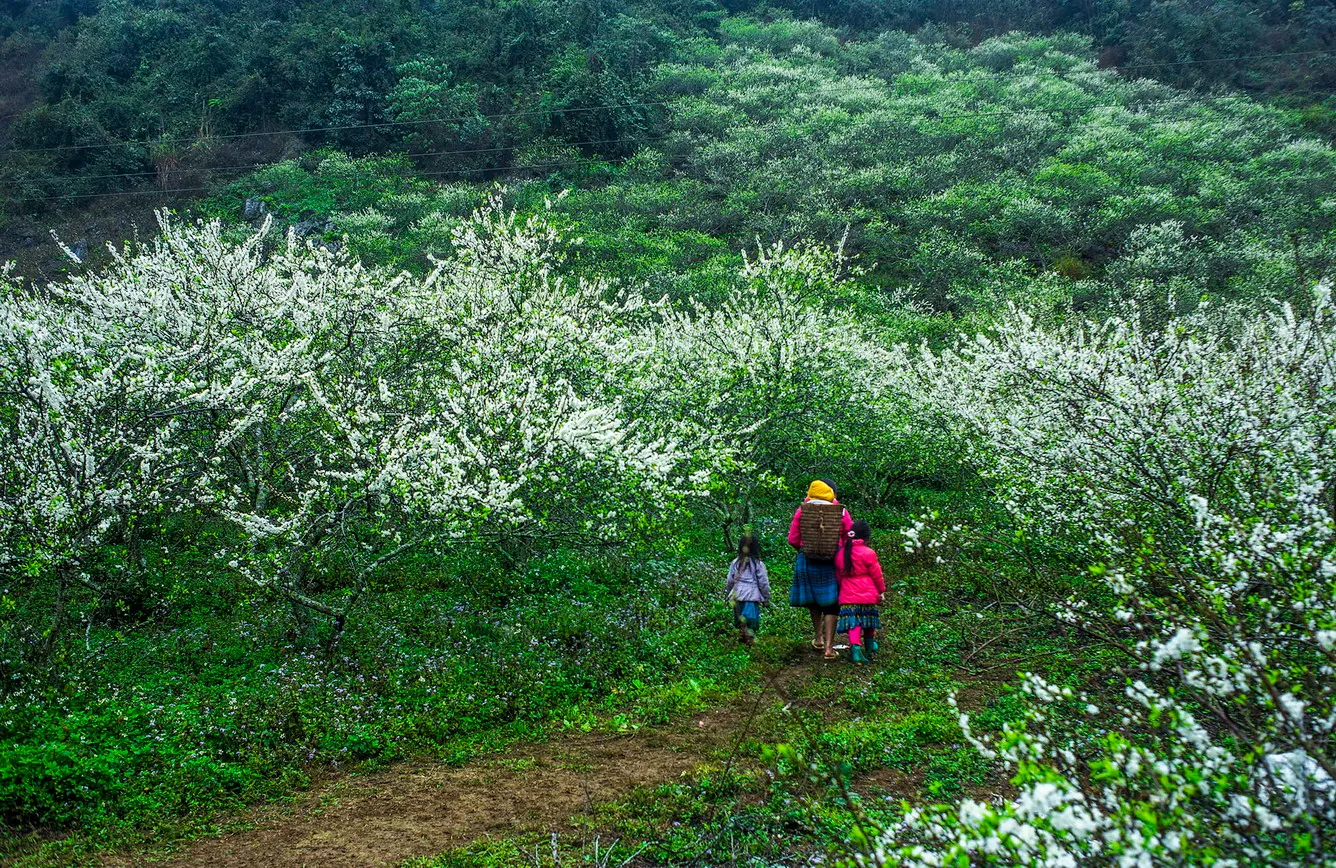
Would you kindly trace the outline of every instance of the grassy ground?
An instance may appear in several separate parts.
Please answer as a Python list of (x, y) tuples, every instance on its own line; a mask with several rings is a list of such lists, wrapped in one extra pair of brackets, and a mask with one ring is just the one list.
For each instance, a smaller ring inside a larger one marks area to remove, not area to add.
[[(291, 854), (295, 864), (368, 864), (369, 851), (349, 850), (348, 835), (385, 844), (372, 863), (429, 859), (425, 864), (541, 864), (622, 858), (631, 852), (660, 864), (716, 863), (724, 854), (767, 862), (834, 846), (855, 820), (842, 787), (851, 783), (870, 819), (885, 819), (895, 799), (1005, 790), (1006, 784), (963, 744), (946, 694), (956, 689), (985, 731), (1007, 718), (1005, 680), (1027, 667), (1081, 681), (1100, 669), (1063, 631), (983, 599), (953, 568), (923, 564), (895, 569), (880, 658), (869, 667), (823, 662), (806, 645), (806, 613), (781, 605), (765, 614), (760, 642), (750, 649), (737, 645), (720, 591), (726, 557), (702, 542), (662, 559), (590, 559), (557, 552), (506, 579), (478, 583), (479, 563), (410, 563), (376, 590), (334, 661), (319, 654), (318, 635), (295, 634), (287, 611), (220, 586), (213, 598), (181, 602), (182, 615), (150, 624), (106, 619), (69, 647), (66, 676), (8, 696), (0, 721), (0, 789), (8, 812), (47, 817), (35, 826), (12, 828), (0, 846), (0, 862), (25, 866), (180, 860), (185, 864), (274, 864), (274, 851)], [(781, 602), (790, 568), (776, 522), (762, 523)], [(195, 568), (178, 556), (155, 564), (161, 574)], [(464, 815), (423, 807), (468, 802)], [(893, 537), (873, 540), (894, 563)]]
[[(944, 699), (954, 690), (985, 732), (1001, 723), (1012, 698), (996, 665), (1005, 653), (1008, 660), (1048, 651), (1042, 630), (963, 664), (972, 647), (953, 617), (934, 617), (917, 596), (891, 618), (879, 660), (866, 667), (820, 661), (799, 631), (764, 637), (755, 652), (764, 687), (697, 721), (713, 727), (721, 716), (730, 721), (730, 737), (709, 744), (697, 754), (697, 766), (678, 779), (639, 786), (624, 796), (589, 805), (564, 823), (491, 835), (431, 857), (403, 861), (414, 868), (510, 865), (792, 865), (815, 854), (840, 850), (856, 823), (872, 828), (894, 820), (902, 799), (944, 798), (965, 793), (984, 798), (1009, 792), (1007, 778), (962, 743), (954, 715)], [(976, 635), (995, 634), (993, 621)], [(978, 611), (959, 613), (977, 623)]]

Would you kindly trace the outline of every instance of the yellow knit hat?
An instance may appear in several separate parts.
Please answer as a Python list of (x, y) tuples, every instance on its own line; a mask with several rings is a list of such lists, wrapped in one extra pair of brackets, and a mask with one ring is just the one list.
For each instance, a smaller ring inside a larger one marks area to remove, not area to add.
[(835, 493), (829, 485), (820, 480), (814, 480), (809, 486), (807, 493), (807, 499), (830, 501), (828, 502), (834, 502), (835, 498)]

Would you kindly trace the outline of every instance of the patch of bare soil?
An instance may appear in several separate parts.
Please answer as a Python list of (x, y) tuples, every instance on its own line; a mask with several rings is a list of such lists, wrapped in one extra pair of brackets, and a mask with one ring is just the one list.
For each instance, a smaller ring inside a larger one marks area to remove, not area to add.
[(914, 798), (921, 790), (925, 775), (921, 769), (911, 773), (892, 768), (882, 768), (860, 775), (852, 782), (854, 790), (869, 796), (907, 799)]
[[(673, 780), (690, 771), (713, 749), (725, 743), (731, 733), (731, 718), (719, 722), (706, 715), (697, 717), (693, 725), (660, 730), (644, 729), (626, 736), (576, 735), (539, 745), (518, 745), (509, 753), (459, 767), (419, 760), (364, 777), (350, 777), (308, 795), (297, 809), (256, 809), (250, 829), (194, 843), (167, 861), (172, 866), (319, 866), (323, 867), (392, 865), (413, 857), (431, 856), (485, 837), (537, 829), (563, 828), (597, 803), (614, 800), (638, 786)], [(105, 864), (147, 864), (147, 857), (120, 857)]]
[[(697, 714), (671, 726), (640, 729), (627, 735), (573, 734), (544, 743), (515, 744), (507, 753), (455, 767), (424, 759), (363, 776), (347, 776), (313, 789), (295, 805), (257, 807), (241, 817), (238, 831), (193, 842), (169, 857), (122, 853), (103, 859), (107, 866), (147, 865), (292, 868), (394, 865), (412, 857), (433, 856), (484, 838), (537, 830), (562, 830), (598, 804), (620, 799), (636, 788), (675, 780), (731, 747), (742, 737), (760, 706), (776, 697), (774, 691)], [(811, 662), (786, 667), (776, 678), (788, 684), (809, 674)]]

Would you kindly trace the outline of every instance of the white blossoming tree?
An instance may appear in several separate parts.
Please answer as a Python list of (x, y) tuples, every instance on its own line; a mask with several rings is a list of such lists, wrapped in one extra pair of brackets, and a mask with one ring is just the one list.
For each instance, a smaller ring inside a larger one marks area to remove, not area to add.
[(718, 305), (658, 306), (655, 326), (640, 349), (638, 415), (667, 422), (683, 441), (694, 443), (699, 490), (709, 496), (720, 518), (727, 545), (731, 527), (749, 520), (751, 502), (758, 492), (781, 485), (786, 476), (821, 465), (846, 465), (878, 460), (879, 453), (859, 455), (859, 436), (869, 428), (884, 429), (883, 414), (894, 395), (880, 386), (887, 354), (840, 301), (842, 275), (849, 269), (841, 250), (814, 245), (787, 246), (778, 242), (746, 258), (740, 282)]
[(5, 464), (0, 521), (12, 570), (31, 576), (59, 575), (61, 601), (70, 580), (98, 589), (84, 562), (116, 521), (175, 513), (224, 520), (236, 530), (232, 541), (215, 551), (221, 563), (305, 611), (331, 617), (335, 639), (373, 571), (422, 541), (519, 537), (598, 543), (649, 526), (674, 497), (672, 477), (682, 459), (674, 443), (657, 434), (642, 436), (619, 397), (627, 330), (641, 320), (639, 295), (618, 296), (607, 284), (562, 279), (558, 240), (545, 225), (485, 209), (457, 233), (454, 253), (425, 278), (366, 270), (346, 257), (288, 239), (270, 251), (265, 229), (239, 245), (225, 241), (220, 225), (181, 226), (164, 219), (162, 237), (144, 249), (116, 251), (110, 268), (37, 293), (7, 284), (0, 335)]
[(419, 309), (431, 342), (451, 352), (429, 354), (422, 366), (433, 423), (430, 435), (421, 442), (418, 459), (427, 478), (440, 478), (440, 467), (453, 468), (423, 496), (435, 516), (452, 515), (479, 531), (484, 520), (493, 535), (528, 541), (603, 542), (616, 539), (635, 515), (651, 520), (679, 497), (672, 484), (684, 458), (677, 443), (635, 417), (625, 400), (633, 370), (627, 350), (644, 324), (648, 305), (640, 293), (619, 289), (604, 281), (563, 276), (562, 238), (536, 217), (524, 221), (493, 208), (455, 231), (455, 256), (439, 265), (420, 290)]
[(1101, 703), (1032, 675), (1022, 680), (1028, 711), (995, 741), (969, 736), (976, 747), (1010, 767), (1020, 794), (1010, 801), (915, 808), (857, 860), (882, 864), (1169, 865), (1325, 864), (1336, 857), (1336, 678), (1336, 478), (1336, 310), (1323, 283), (1307, 316), (1285, 306), (1263, 314), (1241, 309), (1203, 310), (1151, 330), (1126, 320), (1045, 328), (1016, 310), (991, 335), (968, 339), (949, 351), (906, 357), (900, 386), (968, 443), (973, 464), (995, 483), (1012, 514), (1034, 532), (1081, 542), (1104, 592), (1059, 607), (1058, 615), (1125, 652), (1133, 672), (1121, 701)]
[(132, 529), (136, 520), (176, 502), (189, 460), (185, 433), (191, 384), (163, 376), (164, 354), (175, 353), (183, 370), (200, 360), (188, 347), (163, 347), (158, 355), (126, 337), (131, 318), (148, 315), (143, 307), (111, 304), (97, 281), (37, 290), (10, 279), (7, 271), (0, 279), (0, 496), (0, 568), (20, 576), (51, 575), (55, 580), (53, 617), (42, 644), (47, 652), (64, 624), (68, 596), (80, 586), (100, 595), (105, 590), (90, 572), (109, 533)]

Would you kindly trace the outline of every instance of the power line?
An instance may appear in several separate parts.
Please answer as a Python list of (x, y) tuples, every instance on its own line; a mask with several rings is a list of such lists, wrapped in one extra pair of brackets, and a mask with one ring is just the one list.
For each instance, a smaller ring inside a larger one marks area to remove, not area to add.
[[(444, 150), (404, 153), (387, 152), (377, 155), (388, 158), (395, 157), (404, 159), (464, 155), (471, 155), (519, 150), (532, 145), (514, 145), (460, 150)], [(91, 175), (57, 176), (44, 175), (30, 176), (33, 181), (59, 181), (75, 179), (82, 181), (127, 178), (146, 178), (159, 176), (163, 170)], [(930, 118), (941, 118), (998, 115), (1041, 112), (1066, 111), (1070, 109), (1037, 109), (1029, 109), (943, 114), (932, 111), (920, 113), (914, 112), (885, 113), (893, 117), (907, 117), (917, 115)], [(577, 147), (607, 144), (640, 143), (664, 140), (668, 136), (648, 136), (635, 138), (626, 137), (622, 138), (554, 143), (564, 147)], [(241, 164), (228, 166), (194, 167), (187, 166), (171, 169), (186, 173), (209, 173), (232, 170), (254, 169), (274, 165), (274, 160), (260, 163)], [(1087, 108), (1112, 107), (1119, 104), (1087, 106)]]
[[(459, 150), (444, 150), (407, 153), (397, 153), (389, 152), (377, 155), (386, 158), (399, 158), (403, 159), (463, 155), (471, 155), (518, 150), (533, 146), (533, 144)], [(276, 164), (273, 160), (268, 162), (223, 166), (199, 167), (175, 167), (168, 171), (178, 171), (186, 173), (255, 169)], [(576, 142), (559, 142), (560, 147), (579, 147), (606, 144), (618, 144), (626, 142), (641, 142), (662, 140), (663, 136), (650, 136), (642, 138), (622, 138)], [(80, 180), (99, 180), (103, 179), (155, 177), (162, 174), (161, 170), (97, 175), (81, 175), (73, 176)], [(58, 180), (56, 176), (36, 176), (36, 180)]]
[[(460, 123), (481, 119), (498, 119), (547, 114), (559, 114), (655, 106), (668, 104), (674, 100), (660, 100), (633, 103), (569, 108), (553, 108), (493, 114), (477, 114), (448, 118), (436, 118), (407, 121), (389, 121), (376, 123), (227, 134), (207, 137), (211, 140), (228, 140), (311, 133), (338, 132), (365, 129), (375, 129), (441, 123)], [(4, 152), (8, 154), (33, 154), (116, 147), (121, 146), (147, 146), (198, 142), (200, 137), (182, 137), (171, 139), (151, 139), (118, 141), (106, 143), (27, 149), (16, 149)]]
[[(168, 190), (143, 190), (102, 193), (74, 194), (21, 199), (16, 201), (26, 202), (109, 197), (153, 195), (169, 196), (185, 193), (213, 191), (213, 187), (191, 187)], [(577, 160), (558, 162), (526, 164), (492, 170), (471, 168), (413, 173), (412, 177), (436, 176), (462, 174), (484, 171), (498, 171), (511, 172), (529, 169), (590, 165), (605, 162), (596, 158), (582, 158)]]
[[(312, 133), (346, 132), (356, 130), (392, 128), (442, 123), (462, 123), (474, 120), (488, 120), (554, 114), (560, 115), (596, 111), (657, 107), (675, 103), (677, 99), (670, 99), (606, 105), (565, 108), (552, 107), (513, 112), (467, 115), (454, 117), (290, 129), (209, 136), (208, 140), (231, 140)], [(121, 140), (103, 143), (0, 151), (3, 155), (37, 154), (129, 146), (133, 147), (200, 142), (199, 137), (179, 137), (167, 139)], [(1307, 51), (1214, 58), (1176, 62), (1152, 63), (1104, 68), (1095, 67), (1093, 71), (1104, 72), (1157, 67), (1316, 55), (1330, 53), (1326, 50)], [(1038, 76), (1063, 79), (1066, 73), (1062, 71), (1034, 71), (1008, 76), (993, 74), (991, 78), (1026, 78)]]
[(1154, 67), (1190, 65), (1208, 63), (1233, 62), (1248, 60), (1267, 59), (1289, 57), (1307, 56), (1332, 53), (1332, 49), (1318, 49), (1307, 51), (1257, 55), (1249, 55), (1230, 57), (1171, 62), (1155, 62), (1124, 66), (1114, 64), (1111, 68), (1122, 70)]
[[(944, 113), (933, 110), (909, 112), (886, 112), (881, 116), (891, 118), (918, 118), (926, 120), (947, 120), (971, 117), (1002, 117), (1033, 114), (1063, 114), (1084, 113), (1101, 108), (1118, 108), (1138, 110), (1176, 103), (1172, 100), (1160, 100), (1155, 102), (1138, 104), (1114, 103), (1099, 103), (1082, 106), (955, 112)], [(214, 187), (203, 186), (166, 190), (144, 190), (60, 195), (20, 198), (18, 202), (60, 201), (106, 197), (146, 195), (171, 195), (194, 192), (210, 192)], [(466, 168), (412, 173), (411, 177), (427, 177), (491, 171), (506, 172), (562, 166), (588, 165), (602, 161), (595, 158), (588, 158), (573, 162), (540, 163), (505, 167), (483, 168)], [(519, 147), (506, 148), (427, 152), (419, 156), (447, 156), (497, 150), (515, 150)], [(624, 138), (587, 142), (582, 144), (617, 144), (629, 142), (661, 141), (669, 136), (660, 136), (643, 139)], [(57, 182), (71, 180), (65, 177), (39, 176), (32, 180)], [(207, 173), (223, 171), (228, 167), (216, 167), (209, 169), (192, 170)], [(252, 166), (240, 166), (233, 168), (246, 169)], [(138, 173), (145, 176), (156, 173)]]
[[(320, 132), (453, 122), (460, 119), (432, 119), (427, 120), (292, 130), (212, 136), (209, 140), (228, 140), (310, 132)], [(0, 150), (0, 155), (36, 154), (63, 151), (188, 142), (198, 142), (197, 138), (180, 138), (167, 140), (120, 141), (107, 143), (49, 148)], [(519, 149), (528, 145), (516, 145), (456, 151), (439, 151), (397, 155), (410, 158), (456, 154), (487, 153)], [(84, 180), (154, 176), (160, 173), (156, 171), (74, 176)], [(678, 100), (663, 100), (650, 102), (554, 111), (587, 111), (638, 106), (666, 105)], [(662, 137), (647, 137), (643, 139), (624, 138), (561, 144), (570, 146), (650, 140)], [(939, 117), (1057, 111), (1063, 109), (1026, 109), (1019, 112), (964, 113), (953, 115), (935, 115)], [(214, 167), (208, 171), (227, 169), (256, 168), (273, 164), (269, 162), (225, 167)], [(502, 115), (479, 115), (470, 117), (512, 117), (533, 112)], [(1026, 78), (1044, 75), (1036, 72), (1012, 77)], [(1093, 105), (1085, 108), (1118, 107), (1124, 104), (1108, 104), (1103, 106)], [(861, 91), (857, 89), (847, 89), (846, 93), (858, 95)], [(1062, 74), (1050, 73), (1050, 77), (1063, 78)], [(199, 171), (187, 168), (182, 171)]]

